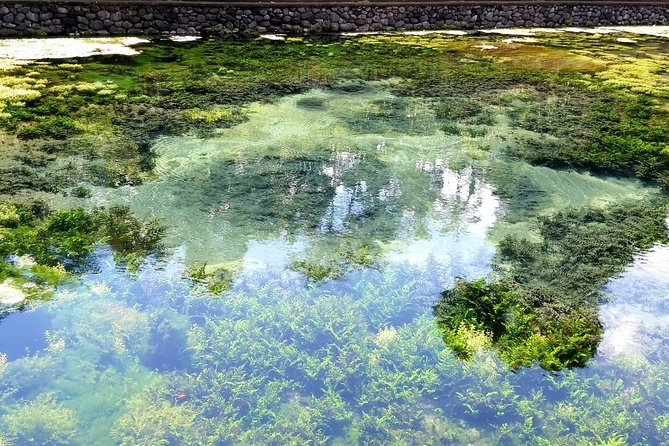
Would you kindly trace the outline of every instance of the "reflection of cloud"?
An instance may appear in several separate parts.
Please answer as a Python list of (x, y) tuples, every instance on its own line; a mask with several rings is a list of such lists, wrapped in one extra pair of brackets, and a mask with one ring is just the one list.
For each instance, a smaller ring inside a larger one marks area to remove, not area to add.
[[(492, 186), (475, 177), (472, 167), (468, 167), (459, 172), (445, 166), (442, 160), (437, 159), (434, 163), (423, 161), (416, 162), (416, 167), (421, 171), (432, 174), (441, 182), (442, 186), (439, 196), (432, 206), (433, 210), (439, 215), (435, 218), (426, 218), (425, 225), (428, 233), (426, 237), (408, 241), (402, 250), (389, 256), (391, 260), (403, 262), (407, 261), (413, 264), (426, 264), (432, 260), (463, 269), (457, 275), (476, 277), (487, 274), (495, 247), (486, 238), (487, 231), (494, 225), (500, 204)], [(444, 229), (444, 219), (449, 225)]]
[(294, 240), (290, 241), (282, 236), (276, 239), (263, 241), (255, 240), (249, 240), (248, 247), (243, 260), (244, 270), (248, 272), (260, 269), (275, 268), (279, 270), (288, 268), (292, 258), (304, 252), (309, 247), (309, 240), (305, 237), (298, 237)]
[(340, 184), (336, 187), (334, 195), (320, 222), (320, 230), (324, 232), (342, 232), (345, 228), (345, 222), (349, 216), (356, 217), (360, 217), (364, 210), (362, 202), (362, 198), (367, 194), (367, 186), (365, 181), (361, 181), (352, 187), (345, 186)]
[(437, 159), (434, 164), (427, 162), (418, 162), (417, 167), (423, 171), (438, 175), (442, 183), (440, 196), (433, 205), (434, 210), (447, 216), (451, 220), (451, 224), (462, 228), (467, 232), (484, 236), (496, 221), (496, 215), (500, 205), (499, 198), (495, 195), (493, 186), (482, 181), (475, 176), (471, 165), (460, 171), (456, 171), (445, 166), (441, 160)]
[(655, 341), (669, 329), (669, 245), (658, 245), (646, 253), (639, 255), (623, 275), (610, 281), (605, 290), (614, 296), (614, 300), (610, 303), (603, 305), (600, 310), (600, 316), (605, 328), (605, 333), (598, 352), (603, 355), (618, 354), (634, 355), (647, 353)]

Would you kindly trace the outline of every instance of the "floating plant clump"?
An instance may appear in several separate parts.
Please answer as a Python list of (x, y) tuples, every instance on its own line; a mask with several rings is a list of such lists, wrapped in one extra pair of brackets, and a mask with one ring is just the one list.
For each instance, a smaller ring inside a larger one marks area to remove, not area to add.
[(0, 445), (234, 445), (661, 444), (669, 443), (669, 335), (668, 229), (669, 115), (666, 75), (669, 65), (665, 36), (559, 33), (543, 30), (524, 39), (493, 34), (374, 34), (328, 39), (175, 40), (131, 41), (69, 39), (68, 51), (51, 51), (61, 40), (23, 41), (41, 57), (27, 58), (14, 47), (0, 47)]

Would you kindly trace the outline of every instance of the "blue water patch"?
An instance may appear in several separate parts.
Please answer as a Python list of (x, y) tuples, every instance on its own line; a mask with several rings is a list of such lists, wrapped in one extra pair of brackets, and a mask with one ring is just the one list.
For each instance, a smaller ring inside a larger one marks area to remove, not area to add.
[(6, 354), (9, 360), (13, 360), (38, 353), (48, 346), (45, 336), (45, 332), (51, 328), (51, 317), (48, 311), (44, 309), (35, 309), (33, 310), (21, 311), (6, 315), (0, 321), (0, 353)]

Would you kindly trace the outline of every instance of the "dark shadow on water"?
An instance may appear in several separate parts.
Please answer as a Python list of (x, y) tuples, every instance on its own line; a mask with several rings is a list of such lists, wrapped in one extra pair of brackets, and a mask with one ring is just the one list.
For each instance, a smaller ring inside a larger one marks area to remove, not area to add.
[(142, 358), (142, 362), (147, 368), (162, 371), (166, 371), (183, 370), (187, 369), (190, 363), (190, 356), (186, 353), (187, 347), (187, 327), (180, 326), (173, 321), (166, 319), (167, 320), (158, 321), (151, 331), (149, 338), (150, 347), (148, 353)]

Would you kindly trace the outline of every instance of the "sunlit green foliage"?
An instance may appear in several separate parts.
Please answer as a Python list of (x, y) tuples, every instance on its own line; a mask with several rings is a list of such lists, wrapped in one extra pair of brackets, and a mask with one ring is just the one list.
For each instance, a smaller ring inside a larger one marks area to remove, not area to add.
[(206, 262), (201, 264), (194, 264), (189, 266), (186, 271), (187, 275), (196, 282), (200, 282), (205, 284), (208, 291), (214, 294), (219, 294), (230, 289), (235, 275), (240, 271), (241, 267), (240, 262), (232, 262), (224, 264), (208, 266)]
[[(400, 218), (422, 219), (440, 205), (456, 216), (480, 183), (457, 176), (466, 197), (452, 203), (439, 201), (445, 181), (439, 173), (406, 175), (398, 180), (422, 192), (380, 201), (382, 188), (398, 177), (380, 148), (349, 148), (362, 162), (344, 173), (344, 186), (366, 180), (365, 214), (341, 223), (350, 233), (335, 234), (336, 246), (323, 246), (295, 260), (291, 267), (312, 280), (281, 270), (244, 270), (237, 264), (183, 266), (180, 261), (148, 262), (128, 275), (125, 265), (135, 266), (158, 247), (163, 230), (155, 223), (138, 220), (125, 208), (47, 212), (45, 207), (0, 203), (0, 255), (22, 254), (16, 261), (0, 263), (0, 279), (13, 279), (18, 287), (32, 280), (51, 287), (61, 283), (66, 270), (76, 270), (99, 243), (109, 243), (122, 267), (107, 258), (79, 284), (56, 291), (58, 298), (43, 304), (51, 319), (45, 346), (10, 361), (0, 353), (0, 443), (93, 444), (377, 445), (478, 444), (663, 444), (669, 442), (666, 338), (654, 339), (649, 355), (591, 359), (603, 330), (596, 316), (604, 284), (630, 262), (634, 254), (666, 239), (664, 204), (633, 204), (559, 212), (538, 218), (543, 190), (521, 174), (508, 183), (481, 167), (504, 202), (507, 221), (529, 223), (528, 236), (503, 238), (496, 262), (501, 281), (458, 281), (436, 306), (439, 328), (427, 310), (452, 276), (479, 277), (482, 271), (454, 257), (442, 264), (429, 258), (423, 267), (384, 262), (380, 246), (399, 234)], [(1, 110), (5, 147), (21, 153), (0, 170), (1, 192), (69, 190), (70, 197), (89, 198), (76, 187), (134, 185), (150, 177), (156, 156), (150, 148), (157, 136), (190, 133), (206, 137), (245, 118), (244, 105), (316, 87), (365, 89), (365, 82), (337, 82), (349, 79), (393, 79), (383, 85), (399, 95), (340, 121), (350, 134), (397, 132), (401, 135), (433, 134), (458, 147), (478, 138), (472, 151), (504, 170), (511, 166), (503, 154), (488, 147), (484, 136), (508, 114), (521, 134), (534, 133), (514, 153), (533, 162), (578, 166), (660, 180), (666, 171), (661, 91), (633, 80), (634, 88), (603, 70), (606, 64), (551, 45), (504, 44), (500, 54), (472, 50), (472, 37), (369, 36), (332, 42), (204, 42), (191, 47), (156, 45), (134, 59), (103, 58), (78, 66), (35, 65), (38, 81), (20, 82), (22, 104), (13, 101)], [(258, 155), (217, 159), (204, 177), (168, 180), (197, 183), (176, 193), (177, 201), (234, 215), (243, 239), (293, 235), (293, 230), (318, 231), (336, 187), (321, 171), (332, 164), (332, 153), (320, 147), (299, 155), (284, 147), (270, 147)], [(405, 119), (415, 112), (430, 115), (439, 125), (416, 126)], [(312, 109), (326, 106), (311, 98), (297, 105)], [(419, 226), (416, 237), (427, 238), (427, 229)], [(588, 370), (567, 370), (590, 361)], [(475, 226), (479, 214), (461, 224)], [(485, 274), (490, 262), (477, 258)], [(548, 72), (557, 60), (566, 67)], [(554, 374), (528, 367), (536, 363)], [(50, 125), (65, 118), (62, 130)], [(46, 78), (57, 85), (46, 92)], [(430, 105), (417, 111), (416, 102)]]
[(63, 139), (73, 135), (77, 130), (75, 123), (71, 118), (58, 116), (54, 117), (48, 117), (44, 119), (37, 120), (33, 123), (19, 128), (17, 132), (17, 136), (24, 139), (49, 137), (59, 139)]
[(459, 281), (453, 289), (446, 291), (435, 308), (435, 315), (444, 332), (444, 340), (461, 358), (469, 359), (477, 351), (492, 343), (503, 360), (513, 367), (530, 366), (536, 361), (546, 370), (558, 370), (571, 367), (583, 367), (594, 355), (601, 336), (601, 326), (594, 315), (575, 308), (561, 314), (555, 314), (553, 318), (547, 318), (521, 299), (522, 293), (515, 292), (512, 284), (487, 284), (481, 279), (471, 282)]

